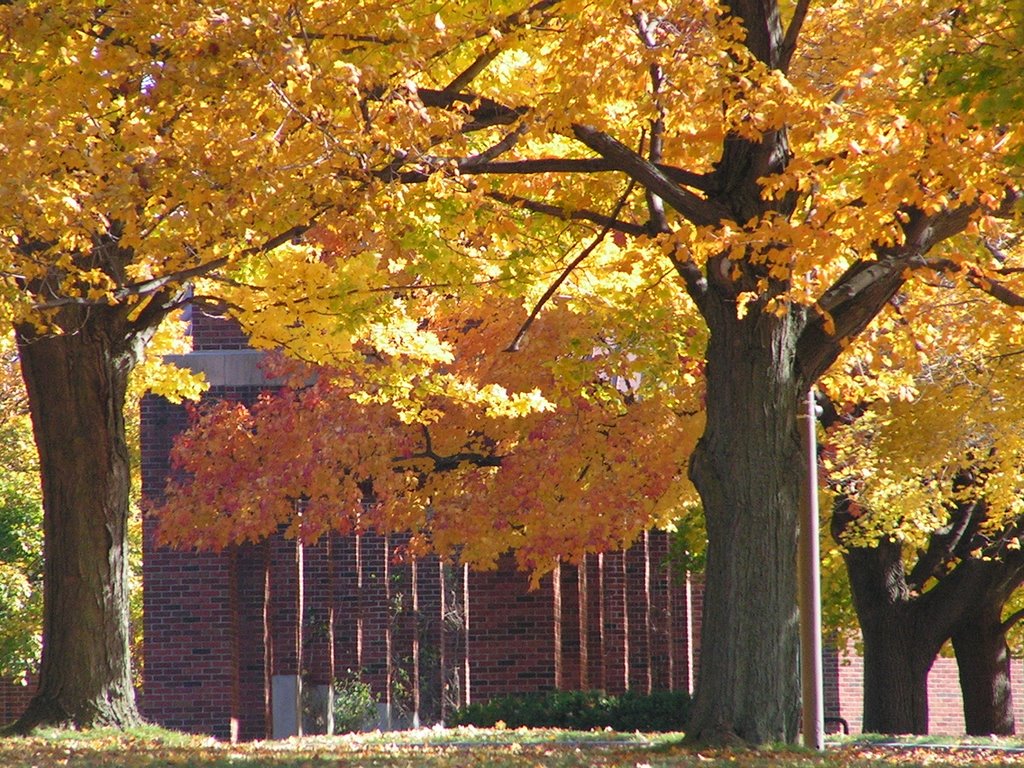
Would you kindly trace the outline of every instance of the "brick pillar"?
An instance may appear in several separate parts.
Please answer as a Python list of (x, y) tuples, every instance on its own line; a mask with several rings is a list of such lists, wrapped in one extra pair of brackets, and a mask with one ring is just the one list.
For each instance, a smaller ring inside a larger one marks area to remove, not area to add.
[[(156, 520), (148, 517), (143, 520), (144, 679), (146, 692), (141, 701), (143, 716), (165, 727), (197, 733), (210, 733), (226, 740), (232, 736), (232, 721), (235, 690), (234, 626), (231, 609), (231, 569), (227, 554), (179, 552), (156, 546), (155, 537)], [(169, 452), (174, 436), (188, 424), (185, 409), (154, 395), (147, 395), (141, 402), (142, 415), (140, 433), (143, 492), (148, 498), (159, 499), (170, 471)]]
[(607, 552), (603, 554), (604, 602), (604, 630), (605, 690), (612, 694), (620, 694), (628, 688), (629, 675), (629, 620), (626, 604), (626, 574), (624, 553), (620, 552)]
[(377, 698), (386, 705), (389, 701), (388, 672), (389, 618), (388, 591), (387, 542), (384, 536), (374, 533), (366, 533), (358, 536), (359, 580), (359, 622), (360, 666), (364, 681), (370, 685)]
[(670, 564), (668, 570), (669, 604), (672, 631), (671, 642), (671, 653), (672, 665), (671, 688), (675, 690), (682, 690), (692, 694), (694, 690), (693, 645), (693, 629), (690, 573), (683, 571), (677, 571)]
[(418, 693), (418, 647), (414, 576), (416, 563), (405, 558), (403, 553), (409, 537), (405, 534), (391, 534), (390, 538), (389, 581), (391, 612), (391, 642), (389, 674), (392, 696), (392, 715), (397, 726), (408, 727), (418, 722)]
[(689, 601), (691, 622), (690, 641), (690, 656), (692, 660), (692, 670), (693, 690), (696, 686), (696, 680), (699, 674), (700, 666), (700, 653), (702, 638), (702, 625), (704, 590), (703, 578), (702, 574), (688, 574), (687, 581), (689, 589)]
[(466, 603), (467, 567), (442, 564), (439, 565), (441, 588), (439, 609), (441, 628), (441, 713), (442, 719), (452, 710), (469, 703), (468, 641), (469, 613)]
[(302, 565), (303, 569), (303, 619), (301, 671), (305, 681), (315, 685), (329, 684), (332, 676), (331, 619), (332, 614), (331, 587), (331, 550), (329, 538), (325, 538), (312, 545), (303, 547)]
[(429, 556), (416, 561), (413, 567), (415, 576), (414, 609), (416, 618), (417, 696), (416, 711), (421, 724), (430, 724), (438, 722), (442, 719), (441, 707), (442, 693), (445, 677), (442, 665), (443, 651), (443, 618), (442, 614), (443, 564), (435, 556)]
[(345, 536), (334, 534), (332, 538), (334, 625), (334, 644), (335, 676), (336, 680), (344, 680), (359, 672), (361, 667), (359, 640), (359, 604), (358, 537), (351, 535)]
[(560, 589), (557, 594), (560, 599), (560, 614), (559, 621), (560, 631), (559, 654), (560, 666), (557, 687), (566, 690), (576, 690), (584, 687), (581, 675), (584, 663), (584, 653), (581, 641), (581, 599), (580, 568), (570, 564), (563, 564), (558, 567)]
[(315, 544), (303, 548), (303, 595), (302, 656), (301, 670), (303, 686), (303, 734), (324, 734), (333, 732), (333, 714), (331, 704), (331, 685), (333, 678), (333, 651), (332, 554), (330, 537), (324, 537)]
[[(823, 705), (825, 718), (842, 718), (841, 712), (839, 662), (839, 655), (835, 647), (829, 644), (823, 647)], [(835, 732), (838, 730), (826, 724), (826, 732)]]
[(587, 679), (589, 688), (597, 690), (606, 689), (604, 630), (605, 626), (604, 611), (604, 554), (587, 554), (584, 563), (587, 584), (586, 605), (587, 627)]
[(271, 701), (272, 711), (272, 738), (285, 738), (302, 733), (301, 712), (301, 668), (302, 654), (303, 580), (302, 576), (303, 548), (296, 540), (284, 538), (280, 533), (270, 538), (270, 618), (272, 653)]
[(559, 563), (549, 575), (551, 582), (551, 629), (553, 674), (554, 688), (563, 689), (563, 645), (562, 622), (562, 571)]
[(650, 589), (649, 558), (646, 531), (638, 541), (625, 552), (626, 586), (626, 606), (628, 641), (628, 672), (627, 683), (629, 688), (643, 694), (647, 694), (651, 691), (652, 677), (650, 661), (651, 630), (650, 617)]
[(668, 567), (668, 535), (662, 531), (652, 531), (648, 538), (648, 572), (650, 587), (650, 648), (651, 682), (652, 688), (656, 690), (672, 690), (673, 661), (672, 654), (673, 625), (669, 603), (671, 574)]
[(593, 687), (590, 680), (590, 653), (589, 640), (590, 626), (589, 603), (589, 587), (587, 565), (586, 555), (576, 568), (577, 582), (577, 635), (579, 642), (579, 688), (584, 691)]
[(237, 698), (237, 738), (242, 741), (266, 738), (270, 735), (270, 687), (271, 665), (266, 641), (269, 636), (269, 560), (265, 555), (270, 543), (265, 542), (258, 545), (249, 544), (237, 547), (234, 552), (234, 591), (237, 596), (236, 624), (237, 628), (236, 654)]

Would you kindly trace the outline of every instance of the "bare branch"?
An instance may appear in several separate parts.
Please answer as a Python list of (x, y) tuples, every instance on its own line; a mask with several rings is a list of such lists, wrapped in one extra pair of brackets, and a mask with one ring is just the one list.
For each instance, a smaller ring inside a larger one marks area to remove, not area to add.
[[(501, 35), (506, 35), (531, 22), (533, 17), (558, 5), (561, 0), (540, 0), (524, 10), (509, 14), (495, 24), (479, 30), (473, 34), (463, 37), (459, 42), (464, 42), (490, 36), (495, 30)], [(501, 53), (501, 48), (492, 41), (474, 60), (470, 65), (452, 80), (443, 90), (452, 93), (460, 92), (470, 85), (475, 78)], [(442, 51), (431, 58), (449, 53)]]
[(649, 235), (650, 233), (646, 226), (619, 220), (590, 210), (567, 210), (555, 205), (533, 200), (515, 195), (493, 191), (487, 193), (487, 197), (508, 205), (521, 207), (528, 210), (568, 221), (588, 221), (616, 231), (635, 236)]
[[(589, 173), (622, 171), (618, 164), (605, 158), (540, 158), (526, 160), (504, 161), (475, 164), (464, 173), (521, 175), (543, 173)], [(707, 192), (714, 191), (713, 177), (684, 170), (673, 166), (655, 162), (653, 166), (673, 182)]]
[(786, 30), (779, 54), (778, 68), (783, 72), (787, 72), (794, 53), (796, 49), (801, 29), (810, 5), (810, 0), (798, 0), (789, 24)]
[(528, 111), (526, 107), (511, 107), (486, 97), (480, 97), (472, 93), (451, 92), (445, 89), (437, 89), (419, 88), (416, 93), (424, 106), (438, 108), (451, 109), (460, 106), (466, 108), (468, 115), (474, 119), (467, 122), (462, 129), (465, 133), (496, 125), (505, 125), (512, 124)]
[(704, 314), (709, 285), (707, 278), (697, 263), (689, 257), (681, 258), (679, 254), (681, 247), (677, 245), (669, 255), (669, 259), (686, 285), (688, 293), (697, 306), (698, 310)]
[(577, 139), (609, 161), (619, 170), (627, 174), (645, 188), (660, 197), (674, 209), (694, 224), (700, 226), (717, 226), (724, 220), (731, 220), (731, 213), (726, 207), (701, 197), (679, 186), (656, 166), (612, 137), (592, 127), (573, 123), (572, 130)]
[(1021, 609), (1012, 614), (1005, 620), (1000, 625), (1003, 632), (1007, 632), (1011, 629), (1024, 618), (1024, 609)]
[(524, 121), (516, 129), (508, 134), (500, 141), (491, 147), (477, 154), (464, 159), (457, 164), (461, 173), (473, 172), (473, 169), (484, 165), (508, 151), (517, 143), (519, 138), (527, 131), (527, 125)]
[[(658, 63), (652, 62), (649, 67), (649, 74), (651, 82), (651, 93), (657, 115), (651, 122), (651, 138), (648, 156), (649, 161), (656, 166), (663, 160), (665, 120), (665, 108), (659, 96), (664, 79), (663, 70)], [(652, 230), (662, 232), (668, 232), (669, 228), (662, 199), (651, 190), (645, 189), (650, 221)], [(645, 12), (636, 12), (633, 17), (641, 40), (648, 49), (654, 49), (656, 45), (653, 32), (657, 25), (657, 21), (652, 22)]]
[[(519, 351), (521, 342), (542, 309), (568, 277), (571, 272), (590, 255), (603, 240), (611, 230), (611, 226), (607, 224), (594, 239), (560, 274), (553, 283), (549, 286), (533, 308), (506, 351)], [(635, 186), (635, 181), (631, 180), (623, 194), (619, 199), (610, 217), (614, 222), (618, 216)]]
[(946, 569), (951, 558), (953, 558), (958, 547), (973, 536), (984, 517), (985, 509), (983, 505), (975, 503), (967, 505), (957, 505), (956, 515), (951, 523), (943, 529), (937, 531), (930, 536), (927, 549), (918, 559), (907, 578), (910, 588), (917, 591), (923, 591), (925, 583), (931, 578), (940, 576)]
[(501, 49), (492, 44), (485, 49), (473, 62), (450, 82), (443, 90), (450, 93), (459, 93), (469, 86), (476, 77), (501, 53)]
[[(856, 262), (823, 294), (816, 304), (818, 315), (807, 324), (798, 343), (798, 356), (802, 372), (809, 384), (827, 369), (842, 350), (845, 342), (859, 334), (905, 281), (908, 268), (933, 266), (924, 260), (925, 254), (938, 243), (963, 231), (979, 209), (971, 204), (929, 215), (916, 208), (903, 211), (904, 242), (901, 246), (877, 248), (877, 260)], [(1015, 301), (1015, 296), (998, 283), (990, 282), (989, 290), (1002, 294), (1007, 303)], [(835, 329), (831, 332), (825, 331), (826, 319)]]
[(980, 269), (972, 268), (967, 271), (966, 279), (975, 287), (1008, 306), (1016, 308), (1024, 308), (1024, 296), (1011, 289), (1004, 284), (986, 275)]
[[(109, 305), (112, 297), (114, 302), (120, 302), (130, 297), (154, 294), (173, 284), (186, 282), (193, 278), (207, 274), (228, 264), (231, 259), (227, 257), (221, 257), (151, 279), (125, 286), (111, 293), (111, 298), (87, 299), (82, 297), (64, 296), (33, 304), (33, 310), (52, 309), (70, 305), (97, 306)], [(308, 223), (294, 226), (267, 240), (260, 245), (246, 249), (240, 255), (247, 256), (270, 251), (301, 236), (314, 226), (318, 218), (329, 208), (325, 207), (312, 216)]]
[(440, 473), (454, 470), (464, 463), (477, 467), (500, 467), (505, 457), (501, 455), (489, 455), (474, 451), (463, 451), (447, 455), (438, 454), (433, 447), (429, 430), (426, 425), (421, 425), (425, 446), (423, 451), (406, 456), (393, 458), (392, 463), (399, 465), (424, 459), (431, 461), (433, 465), (431, 471)]

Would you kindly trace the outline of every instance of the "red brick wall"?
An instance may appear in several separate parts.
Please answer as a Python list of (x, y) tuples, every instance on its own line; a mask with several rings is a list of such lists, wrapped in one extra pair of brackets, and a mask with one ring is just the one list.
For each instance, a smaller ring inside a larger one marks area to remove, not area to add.
[(35, 679), (30, 679), (26, 684), (4, 680), (0, 681), (0, 726), (8, 724), (16, 720), (25, 709), (36, 690), (37, 686)]
[[(191, 732), (207, 732), (222, 737), (232, 737), (240, 706), (239, 645), (235, 640), (242, 628), (235, 616), (233, 599), (241, 594), (237, 575), (228, 553), (195, 553), (174, 551), (156, 545), (154, 520), (146, 518), (143, 523), (144, 675), (141, 703), (143, 714), (165, 726)], [(141, 444), (143, 493), (158, 498), (170, 471), (168, 453), (174, 436), (188, 423), (185, 409), (153, 396), (146, 396), (142, 403)], [(252, 392), (216, 391), (213, 396), (252, 396)]]
[(553, 576), (546, 576), (536, 590), (530, 591), (527, 576), (516, 571), (510, 556), (504, 556), (497, 571), (469, 573), (469, 593), (467, 653), (469, 657), (469, 696), (471, 701), (483, 701), (498, 695), (556, 688), (556, 671), (559, 661), (556, 651), (555, 593)]
[(201, 307), (192, 307), (190, 315), (190, 324), (194, 351), (230, 350), (248, 349), (248, 341), (237, 322), (229, 318), (221, 316)]

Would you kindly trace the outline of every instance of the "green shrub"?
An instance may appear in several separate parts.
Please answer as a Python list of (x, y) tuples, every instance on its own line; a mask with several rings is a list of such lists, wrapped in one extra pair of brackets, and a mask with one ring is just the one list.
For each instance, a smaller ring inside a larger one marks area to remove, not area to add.
[(375, 724), (377, 717), (377, 700), (372, 691), (371, 686), (353, 672), (348, 677), (335, 681), (333, 688), (333, 705), (334, 733), (346, 733), (366, 730)]
[(641, 694), (630, 691), (620, 696), (607, 695), (599, 691), (551, 691), (541, 693), (506, 696), (493, 699), (485, 703), (473, 704), (455, 711), (447, 720), (450, 725), (474, 725), (480, 727), (492, 727), (500, 721), (510, 728), (523, 727), (543, 727), (585, 730), (600, 728), (610, 728), (617, 731), (680, 731), (688, 717), (690, 700), (684, 691), (656, 691), (649, 695)]

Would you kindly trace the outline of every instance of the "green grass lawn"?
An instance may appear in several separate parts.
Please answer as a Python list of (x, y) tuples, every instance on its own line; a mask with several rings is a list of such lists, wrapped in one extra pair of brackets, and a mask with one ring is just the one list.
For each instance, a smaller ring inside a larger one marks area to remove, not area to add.
[(127, 734), (105, 731), (79, 732), (49, 731), (30, 738), (0, 738), (0, 766), (24, 768), (98, 768), (108, 766), (150, 768), (182, 766), (209, 768), (324, 768), (331, 766), (361, 768), (421, 767), (428, 768), (586, 768), (656, 768), (664, 766), (715, 768), (746, 766), (753, 768), (840, 768), (984, 765), (1014, 763), (1024, 764), (1024, 754), (992, 749), (1004, 745), (986, 741), (958, 749), (942, 748), (933, 743), (907, 742), (901, 748), (850, 741), (832, 742), (823, 754), (791, 748), (748, 750), (693, 750), (683, 745), (681, 734), (626, 734), (606, 732), (576, 732), (536, 729), (511, 730), (466, 728), (307, 738), (232, 745), (208, 738), (183, 735), (154, 728), (143, 728)]

